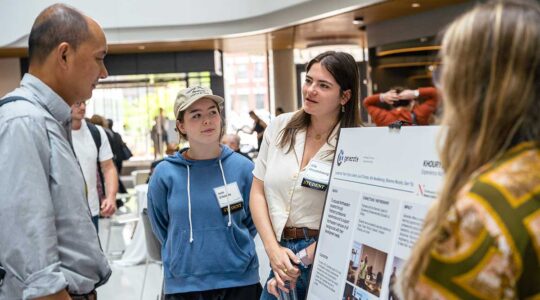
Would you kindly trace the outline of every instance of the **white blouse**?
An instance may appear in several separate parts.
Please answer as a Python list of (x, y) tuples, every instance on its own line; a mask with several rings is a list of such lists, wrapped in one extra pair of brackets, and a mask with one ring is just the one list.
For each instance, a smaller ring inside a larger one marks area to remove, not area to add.
[(306, 227), (312, 229), (319, 229), (323, 211), (326, 192), (300, 186), (306, 170), (312, 161), (320, 161), (331, 165), (333, 160), (339, 126), (335, 127), (329, 139), (331, 145), (325, 143), (305, 167), (300, 169), (303, 156), (306, 134), (305, 130), (299, 131), (296, 136), (296, 140), (293, 148), (289, 153), (285, 153), (286, 149), (282, 149), (278, 145), (282, 130), (292, 118), (294, 112), (279, 115), (265, 130), (263, 141), (255, 165), (253, 173), (256, 178), (264, 182), (264, 191), (271, 221), (276, 238), (280, 242), (284, 227)]

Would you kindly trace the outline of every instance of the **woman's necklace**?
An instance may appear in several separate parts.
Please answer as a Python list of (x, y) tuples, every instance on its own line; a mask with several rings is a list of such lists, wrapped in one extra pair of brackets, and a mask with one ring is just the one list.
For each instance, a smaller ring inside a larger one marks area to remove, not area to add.
[(311, 129), (312, 133), (307, 135), (312, 137), (317, 141), (319, 141), (323, 136), (327, 136), (330, 131), (328, 131), (320, 133), (313, 132), (313, 129)]

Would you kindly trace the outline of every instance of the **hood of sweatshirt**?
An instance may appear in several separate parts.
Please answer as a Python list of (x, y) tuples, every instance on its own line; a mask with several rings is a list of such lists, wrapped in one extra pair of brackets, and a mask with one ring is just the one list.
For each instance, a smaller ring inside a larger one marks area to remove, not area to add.
[(163, 159), (172, 163), (188, 166), (196, 164), (211, 164), (219, 160), (223, 161), (234, 153), (230, 148), (226, 146), (220, 145), (221, 151), (220, 156), (215, 158), (206, 160), (190, 160), (185, 158), (182, 154), (190, 148), (184, 148), (177, 152), (173, 156), (169, 156)]
[[(182, 154), (190, 148), (184, 148), (179, 151), (173, 156), (165, 158), (165, 160), (172, 163), (186, 166), (187, 170), (187, 182), (188, 204), (189, 217), (190, 239), (190, 243), (192, 243), (194, 238), (193, 235), (193, 229), (191, 207), (191, 179), (190, 168), (195, 165), (202, 165), (213, 164), (217, 161), (219, 165), (223, 182), (227, 196), (230, 194), (228, 190), (228, 184), (226, 180), (222, 162), (232, 155), (234, 152), (228, 147), (220, 145), (221, 151), (219, 157), (211, 159), (203, 160), (194, 160), (186, 159)], [(228, 209), (228, 226), (230, 227), (232, 224), (230, 201), (229, 200), (227, 205)]]

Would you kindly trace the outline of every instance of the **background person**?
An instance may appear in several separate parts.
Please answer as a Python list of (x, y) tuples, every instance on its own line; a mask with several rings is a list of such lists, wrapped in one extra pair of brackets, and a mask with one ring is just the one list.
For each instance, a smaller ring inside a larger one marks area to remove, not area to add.
[(443, 125), (447, 128), (440, 155), (445, 172), (444, 182), (438, 199), (426, 217), (424, 227), (403, 272), (398, 278), (404, 299), (531, 299), (540, 295), (540, 213), (540, 61), (540, 5), (538, 1), (510, 0), (483, 3), (461, 16), (449, 26), (444, 36), (440, 53), (443, 66), (440, 83), (444, 104)]
[(252, 161), (251, 157), (247, 154), (243, 152), (240, 151), (240, 145), (241, 139), (239, 138), (241, 137), (236, 134), (225, 134), (222, 138), (221, 143), (228, 146), (230, 148), (235, 152), (247, 158), (251, 161)]
[(245, 158), (235, 153), (230, 148), (220, 146), (219, 142), (224, 129), (220, 106), (224, 101), (222, 97), (214, 95), (210, 89), (197, 86), (180, 91), (173, 107), (177, 121), (176, 125), (181, 137), (189, 142), (190, 147), (181, 150), (171, 157), (166, 157), (155, 169), (150, 179), (148, 194), (148, 211), (153, 230), (162, 245), (163, 262), (165, 278), (165, 299), (206, 299), (245, 300), (258, 299), (262, 289), (259, 280), (258, 269), (259, 265), (253, 238), (257, 233), (249, 210), (249, 193), (251, 186), (253, 164)]
[[(302, 90), (305, 105), (299, 111), (280, 115), (272, 122), (265, 134), (256, 164), (251, 195), (251, 211), (272, 267), (268, 282), (260, 299), (273, 299), (277, 296), (276, 283), (283, 289), (285, 281), (296, 282), (298, 298), (304, 300), (313, 256), (325, 199), (325, 192), (301, 186), (302, 179), (308, 175), (306, 167), (310, 164), (331, 164), (335, 150), (337, 135), (339, 128), (360, 126), (357, 98), (358, 99), (359, 76), (355, 60), (351, 55), (341, 52), (328, 51), (319, 55), (307, 64), (307, 74)], [(306, 267), (298, 268), (293, 265), (300, 262), (294, 253), (302, 251)]]
[(118, 181), (118, 193), (128, 193), (124, 185), (120, 179), (121, 174), (123, 166), (123, 161), (127, 160), (131, 157), (127, 157), (125, 149), (127, 146), (123, 140), (121, 134), (113, 130), (113, 124), (114, 124), (112, 119), (107, 119), (106, 121), (109, 129), (112, 133), (113, 137), (111, 141), (111, 149), (113, 153), (113, 161), (116, 167), (119, 180)]
[(84, 118), (86, 110), (86, 101), (79, 101), (71, 106), (72, 123), (71, 127), (72, 141), (74, 150), (82, 170), (86, 188), (89, 207), (96, 230), (98, 230), (99, 216), (110, 217), (116, 212), (116, 194), (118, 190), (118, 175), (112, 159), (113, 155), (107, 136), (104, 130), (100, 125), (88, 124)]
[(159, 115), (154, 118), (155, 123), (152, 127), (150, 132), (154, 147), (154, 158), (161, 157), (163, 156), (163, 152), (167, 146), (169, 141), (167, 131), (167, 126), (168, 120), (164, 113), (163, 108), (159, 107)]
[[(372, 95), (365, 98), (363, 102), (373, 122), (378, 126), (387, 126), (397, 121), (401, 121), (408, 125), (430, 125), (432, 117), (437, 108), (438, 100), (436, 88), (430, 87), (425, 87), (415, 90), (399, 88), (394, 88), (385, 93)], [(382, 107), (382, 104), (388, 104), (389, 107)]]
[[(0, 288), (0, 299), (96, 299), (95, 288), (105, 284), (112, 273), (101, 249), (96, 231), (92, 223), (84, 186), (84, 179), (71, 146), (71, 124), (70, 105), (89, 99), (99, 79), (108, 76), (103, 60), (108, 51), (105, 36), (101, 28), (94, 20), (63, 4), (55, 4), (44, 9), (35, 20), (29, 36), (29, 73), (25, 74), (19, 87), (0, 101), (0, 144), (5, 146), (0, 147), (0, 165), (7, 176), (0, 176), (0, 263), (7, 272)], [(8, 102), (11, 96), (27, 99)]]
[(254, 124), (250, 131), (245, 131), (250, 134), (254, 132), (258, 133), (257, 134), (257, 139), (258, 145), (257, 149), (260, 150), (261, 145), (265, 129), (267, 128), (267, 124), (253, 111), (249, 111), (249, 116), (253, 119), (254, 123)]

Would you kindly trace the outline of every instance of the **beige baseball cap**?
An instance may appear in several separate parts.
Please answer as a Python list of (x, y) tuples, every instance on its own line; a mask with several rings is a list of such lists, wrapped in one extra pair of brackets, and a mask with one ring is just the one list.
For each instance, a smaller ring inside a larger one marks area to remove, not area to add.
[(221, 97), (213, 94), (212, 90), (209, 88), (199, 86), (195, 86), (184, 89), (179, 92), (175, 101), (174, 106), (175, 117), (177, 118), (180, 112), (185, 110), (195, 102), (200, 99), (204, 98), (208, 98), (216, 102), (217, 105), (222, 105), (225, 100)]

